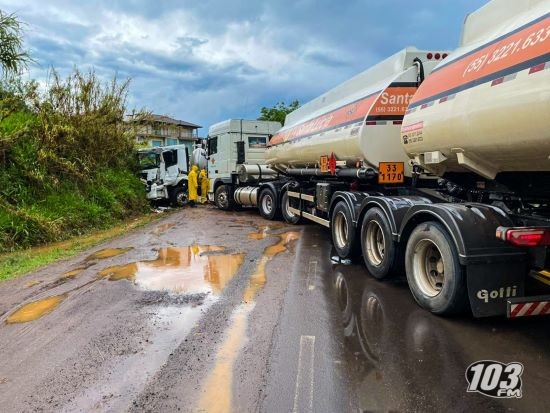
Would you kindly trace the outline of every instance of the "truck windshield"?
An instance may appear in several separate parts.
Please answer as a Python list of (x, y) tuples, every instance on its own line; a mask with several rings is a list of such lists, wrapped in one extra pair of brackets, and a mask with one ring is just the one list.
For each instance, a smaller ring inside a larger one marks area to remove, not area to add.
[(146, 152), (144, 153), (140, 153), (138, 154), (139, 160), (139, 165), (140, 169), (150, 169), (159, 167), (160, 163), (160, 158), (159, 154), (154, 153), (150, 152)]

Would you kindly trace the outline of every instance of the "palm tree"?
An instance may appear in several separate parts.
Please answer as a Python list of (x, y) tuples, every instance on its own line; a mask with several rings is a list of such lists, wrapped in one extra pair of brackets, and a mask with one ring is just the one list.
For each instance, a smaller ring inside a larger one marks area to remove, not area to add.
[(23, 49), (23, 37), (22, 24), (14, 14), (8, 14), (0, 10), (0, 66), (4, 76), (19, 74), (32, 60), (27, 51)]

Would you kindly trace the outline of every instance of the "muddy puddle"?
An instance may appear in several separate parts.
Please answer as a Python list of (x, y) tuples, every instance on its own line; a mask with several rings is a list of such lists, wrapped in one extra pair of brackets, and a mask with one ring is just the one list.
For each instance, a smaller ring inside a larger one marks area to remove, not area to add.
[(269, 225), (263, 226), (259, 228), (258, 232), (249, 233), (247, 238), (254, 240), (260, 240), (264, 239), (269, 236), (277, 236), (268, 232), (271, 231), (283, 228), (283, 224), (271, 224)]
[(174, 227), (175, 227), (176, 224), (174, 223), (165, 223), (167, 224), (162, 224), (156, 227), (152, 232), (154, 235), (158, 235), (157, 236), (162, 234)]
[(53, 296), (26, 304), (17, 310), (6, 319), (6, 323), (10, 324), (19, 323), (23, 323), (35, 320), (51, 312), (67, 297), (66, 293), (61, 295)]
[(99, 276), (114, 281), (126, 279), (132, 281), (138, 286), (146, 290), (167, 291), (186, 294), (207, 293), (218, 295), (222, 292), (225, 286), (235, 275), (243, 263), (245, 254), (218, 254), (226, 248), (217, 246), (206, 246), (192, 245), (194, 246), (162, 248), (159, 252), (158, 258), (154, 260), (136, 262), (125, 265), (110, 267), (99, 272)]
[(61, 278), (64, 279), (70, 278), (74, 278), (85, 270), (87, 268), (76, 268), (76, 269), (68, 271), (63, 274)]
[[(250, 278), (249, 283), (243, 294), (243, 303), (234, 310), (224, 341), (217, 351), (214, 367), (202, 387), (201, 395), (198, 404), (199, 411), (203, 411), (211, 413), (229, 413), (233, 411), (233, 371), (236, 360), (248, 340), (247, 331), (248, 317), (255, 305), (255, 298), (260, 289), (267, 283), (266, 269), (267, 263), (277, 255), (287, 250), (288, 244), (299, 238), (300, 232), (291, 231), (280, 234), (267, 235), (276, 237), (280, 240), (274, 245), (266, 247), (255, 271)], [(266, 233), (269, 229), (260, 232)]]
[(264, 286), (267, 281), (266, 272), (266, 266), (269, 261), (278, 254), (287, 250), (287, 246), (290, 242), (298, 239), (301, 233), (294, 231), (276, 235), (280, 239), (276, 244), (266, 247), (255, 271), (251, 277), (248, 285), (243, 295), (243, 301), (247, 303), (252, 302), (260, 289)]
[(34, 280), (26, 283), (24, 287), (26, 288), (30, 288), (40, 284), (42, 283), (42, 280)]
[(92, 254), (85, 259), (85, 261), (97, 260), (110, 258), (113, 257), (124, 254), (132, 249), (131, 247), (127, 248), (109, 248), (100, 250)]

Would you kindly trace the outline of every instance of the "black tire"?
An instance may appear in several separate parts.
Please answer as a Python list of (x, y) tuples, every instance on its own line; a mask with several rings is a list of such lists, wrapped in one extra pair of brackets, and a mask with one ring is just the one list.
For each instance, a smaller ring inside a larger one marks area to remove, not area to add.
[(171, 191), (170, 197), (171, 205), (174, 207), (183, 207), (187, 202), (188, 197), (187, 194), (187, 187), (185, 186), (178, 186)]
[(369, 273), (378, 279), (382, 279), (397, 272), (400, 267), (399, 262), (403, 260), (399, 256), (396, 243), (392, 239), (392, 234), (389, 222), (386, 216), (380, 208), (375, 207), (367, 211), (363, 219), (361, 230), (361, 250), (365, 264)]
[(289, 205), (289, 198), (288, 191), (285, 191), (282, 196), (281, 199), (281, 212), (284, 219), (287, 223), (292, 224), (294, 225), (299, 223), (301, 219), (301, 217), (288, 210)]
[(436, 222), (429, 221), (418, 225), (413, 231), (407, 243), (405, 265), (409, 287), (415, 299), (419, 305), (435, 314), (446, 315), (460, 313), (466, 309), (468, 300), (464, 270), (460, 264), (456, 247), (450, 235), (442, 225)]
[(342, 201), (339, 201), (332, 212), (330, 224), (333, 244), (339, 257), (345, 259), (352, 258), (358, 254), (359, 247), (359, 243), (357, 242), (356, 229), (353, 224), (352, 215), (346, 203)]
[(214, 198), (215, 204), (218, 209), (224, 210), (228, 210), (232, 209), (234, 204), (232, 196), (232, 192), (229, 186), (225, 185), (220, 185), (215, 192)]
[(260, 193), (258, 200), (258, 206), (261, 216), (269, 220), (274, 220), (277, 216), (278, 211), (275, 194), (272, 189), (268, 188), (264, 188)]

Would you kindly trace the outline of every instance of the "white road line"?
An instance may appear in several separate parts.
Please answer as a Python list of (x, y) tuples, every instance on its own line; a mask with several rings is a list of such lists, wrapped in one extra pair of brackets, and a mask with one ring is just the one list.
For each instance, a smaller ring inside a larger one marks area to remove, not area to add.
[(306, 285), (307, 287), (310, 291), (315, 289), (315, 282), (317, 271), (317, 267), (318, 261), (316, 260), (311, 260), (309, 263), (307, 276), (306, 279)]
[(296, 382), (294, 402), (293, 413), (309, 412), (313, 412), (314, 373), (315, 338), (315, 336), (300, 336), (300, 348), (298, 362), (298, 368)]

